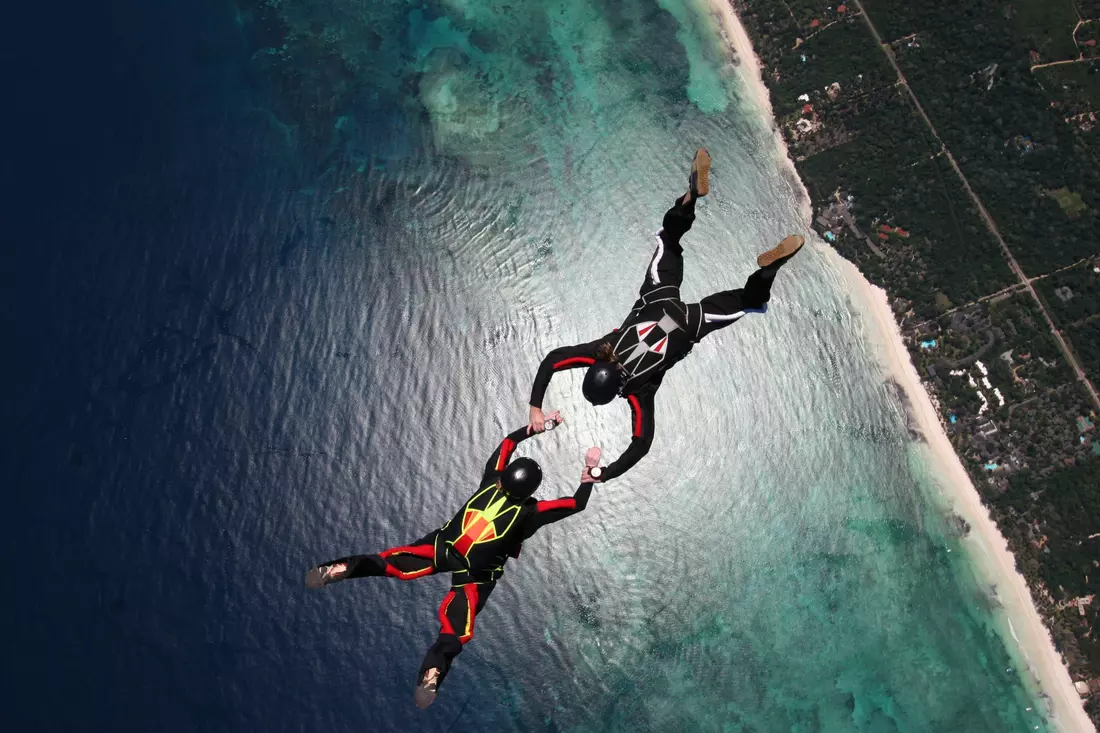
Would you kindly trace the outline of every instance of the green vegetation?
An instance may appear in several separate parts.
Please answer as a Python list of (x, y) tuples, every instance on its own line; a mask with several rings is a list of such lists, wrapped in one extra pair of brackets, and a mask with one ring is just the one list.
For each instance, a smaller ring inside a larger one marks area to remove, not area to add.
[[(938, 131), (999, 226), (1004, 237), (1027, 274), (1033, 276), (1064, 266), (1095, 252), (1092, 233), (1100, 222), (1097, 206), (1100, 195), (1100, 161), (1095, 150), (1077, 137), (1031, 69), (1032, 38), (1020, 35), (1015, 18), (1007, 19), (1004, 6), (976, 0), (930, 0), (918, 4), (895, 0), (870, 0), (865, 7), (889, 38), (917, 34), (919, 48), (899, 47), (897, 61)], [(1075, 219), (1067, 218), (1054, 200), (1040, 193), (1065, 187), (1080, 193), (1089, 210)]]
[[(1077, 141), (1093, 160), (1100, 160), (1100, 59), (1085, 63), (1064, 64), (1037, 69), (1034, 75), (1063, 119), (1066, 125), (1074, 131)], [(1100, 21), (1088, 26), (1096, 32), (1100, 32)]]
[[(1082, 615), (1076, 603), (1100, 586), (1100, 571), (1089, 565), (1100, 554), (1095, 535), (1100, 529), (1100, 447), (1093, 444), (1100, 415), (1073, 372), (1042, 311), (1049, 313), (1087, 371), (1100, 381), (1100, 275), (1092, 269), (1100, 254), (1095, 234), (1100, 221), (1100, 62), (1093, 39), (1100, 35), (1100, 21), (1079, 24), (1077, 19), (1100, 19), (1100, 0), (1015, 0), (1007, 4), (973, 0), (868, 0), (863, 4), (940, 139), (932, 133), (858, 11), (808, 0), (739, 0), (741, 15), (763, 61), (777, 120), (813, 203), (815, 228), (842, 254), (890, 293), (913, 359), (942, 408), (950, 439), (1005, 533), (1075, 679), (1100, 678), (1100, 647), (1091, 632), (1100, 603)], [(1040, 303), (1023, 287), (950, 162), (954, 159), (1027, 276), (1033, 280)], [(1099, 693), (1088, 704), (1090, 715), (1100, 724)]]
[(1066, 186), (1060, 189), (1043, 192), (1054, 199), (1069, 218), (1078, 218), (1089, 208), (1084, 203), (1080, 194), (1076, 192), (1071, 192)]
[[(1100, 274), (1093, 269), (1099, 265), (1091, 260), (1076, 266), (1053, 274), (1036, 282), (1035, 286), (1045, 301), (1049, 311), (1058, 326), (1062, 328), (1100, 313)], [(1100, 370), (1095, 375), (1100, 379)]]
[[(1058, 590), (1068, 598), (1080, 598), (1096, 592), (1089, 575), (1096, 575), (1095, 561), (1100, 555), (1100, 537), (1095, 536), (1100, 522), (1100, 459), (1092, 458), (1044, 478), (1029, 472), (1012, 478), (1007, 490), (992, 500), (1000, 515), (1013, 518), (1001, 523), (1015, 554), (1032, 557), (1020, 567), (1030, 580), (1040, 580), (1046, 588)], [(1100, 637), (1088, 632), (1100, 618), (1100, 603), (1084, 606), (1084, 613), (1075, 605), (1043, 609), (1055, 613), (1062, 627), (1070, 627), (1075, 633), (1060, 636), (1061, 646), (1071, 666), (1100, 668)], [(1035, 494), (1043, 497), (1041, 506), (1034, 500)], [(1041, 547), (1050, 552), (1026, 552)]]
[[(854, 198), (851, 211), (861, 220), (881, 256), (843, 227), (837, 233), (836, 248), (858, 264), (875, 283), (903, 288), (917, 316), (933, 317), (948, 303), (964, 303), (1007, 286), (1013, 279), (995, 240), (986, 229), (944, 157), (935, 155), (905, 100), (892, 86), (867, 96), (873, 105), (847, 120), (848, 141), (807, 158), (800, 167), (814, 201), (827, 201), (837, 188)], [(904, 228), (908, 236), (881, 236), (883, 226)], [(898, 181), (898, 171), (906, 171), (906, 179)]]
[(801, 107), (798, 96), (805, 93), (822, 93), (827, 86), (835, 82), (844, 90), (869, 90), (892, 84), (893, 76), (885, 63), (867, 67), (861, 60), (878, 52), (873, 41), (859, 25), (847, 22), (840, 22), (812, 35), (795, 49), (799, 36), (791, 38), (792, 52), (782, 56), (776, 70), (781, 78), (775, 83), (775, 102), (792, 109)]
[[(758, 47), (768, 67), (774, 108), (815, 206), (819, 210), (840, 198), (859, 222), (855, 232), (837, 219), (827, 228), (838, 251), (858, 264), (871, 281), (905, 297), (913, 319), (931, 318), (956, 304), (963, 304), (1010, 285), (1014, 278), (992, 237), (930, 132), (914, 111), (906, 95), (895, 84), (896, 76), (863, 24), (849, 12), (841, 14), (818, 3), (798, 1), (791, 3), (753, 3), (754, 20), (770, 41)], [(893, 234), (898, 226), (906, 235)]]
[(1081, 361), (1082, 368), (1091, 374), (1100, 374), (1100, 318), (1091, 318), (1068, 329), (1067, 333), (1074, 346)]
[(1097, 48), (1100, 43), (1100, 24), (1093, 22), (1079, 25), (1074, 36), (1078, 52), (1085, 58), (1095, 58), (1100, 52)]
[(1074, 4), (1077, 9), (1078, 13), (1081, 18), (1090, 19), (1100, 18), (1100, 0), (1074, 0)]
[[(1065, 118), (1087, 114), (1092, 111), (1100, 110), (1100, 62), (1064, 64), (1037, 69), (1033, 73), (1036, 79), (1053, 103), (1057, 104)], [(1090, 120), (1084, 119), (1071, 124), (1080, 131), (1081, 127), (1089, 127)], [(1100, 32), (1100, 21), (1092, 26)]]
[(1039, 53), (1041, 62), (1076, 58), (1078, 53), (1072, 34), (1078, 20), (1077, 10), (1070, 0), (1017, 0), (1007, 6), (1006, 11), (1020, 36), (1031, 41), (1033, 49)]

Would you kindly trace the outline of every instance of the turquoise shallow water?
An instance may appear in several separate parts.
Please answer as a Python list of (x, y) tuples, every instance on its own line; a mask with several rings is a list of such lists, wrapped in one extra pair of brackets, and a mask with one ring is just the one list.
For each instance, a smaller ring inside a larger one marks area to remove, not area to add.
[[(600, 488), (583, 516), (548, 528), (510, 565), (433, 709), (415, 711), (409, 691), (421, 656), (433, 637), (444, 580), (353, 582), (307, 594), (301, 573), (318, 560), (405, 543), (451, 516), (501, 433), (524, 422), (530, 378), (550, 347), (591, 339), (617, 325), (634, 300), (664, 210), (682, 190), (693, 149), (705, 144), (714, 156), (713, 189), (687, 238), (685, 294), (691, 300), (744, 281), (759, 250), (802, 228), (799, 187), (781, 163), (768, 122), (751, 103), (713, 21), (699, 1), (276, 0), (228, 5), (219, 2), (118, 13), (125, 52), (111, 69), (132, 69), (142, 98), (121, 110), (90, 150), (118, 137), (132, 156), (116, 179), (81, 188), (87, 221), (42, 207), (36, 226), (60, 226), (68, 247), (49, 255), (20, 312), (44, 314), (25, 339), (32, 354), (66, 343), (13, 398), (23, 420), (15, 447), (25, 532), (11, 536), (23, 555), (42, 559), (19, 608), (25, 729), (434, 731), (438, 730), (1018, 732), (1047, 729), (996, 628), (995, 615), (942, 521), (935, 488), (869, 344), (868, 322), (817, 241), (780, 273), (770, 309), (708, 339), (669, 374), (657, 399), (657, 439), (649, 456), (625, 477)], [(629, 441), (628, 406), (588, 407), (573, 372), (556, 378), (546, 403), (567, 413), (566, 427), (524, 447), (544, 465), (546, 495), (570, 492), (589, 444), (616, 455)], [(149, 28), (171, 29), (171, 43), (155, 44)], [(51, 198), (60, 176), (40, 177)], [(100, 168), (76, 165), (83, 182)]]
[[(769, 315), (748, 319), (704, 344), (669, 376), (658, 400), (658, 435), (654, 451), (629, 477), (603, 488), (582, 520), (554, 527), (515, 568), (484, 616), (476, 650), (509, 681), (500, 702), (513, 708), (512, 724), (523, 729), (539, 719), (564, 730), (1023, 731), (1042, 725), (992, 624), (987, 603), (952, 556), (899, 410), (865, 344), (865, 324), (826, 258), (813, 246), (780, 277)], [(336, 178), (359, 192), (339, 212), (349, 217), (387, 190), (387, 262), (367, 270), (360, 290), (374, 301), (367, 333), (406, 332), (393, 358), (378, 358), (365, 382), (383, 386), (397, 361), (414, 369), (406, 378), (425, 393), (421, 418), (453, 425), (475, 405), (483, 406), (469, 429), (460, 428), (440, 454), (486, 444), (500, 428), (522, 420), (528, 383), (541, 353), (558, 344), (586, 340), (615, 324), (633, 300), (663, 210), (681, 190), (693, 148), (705, 144), (714, 156), (713, 190), (687, 240), (687, 296), (699, 297), (745, 278), (757, 251), (801, 227), (798, 189), (781, 165), (767, 122), (748, 100), (732, 59), (703, 3), (455, 2), (432, 4), (282, 3), (281, 16), (304, 33), (332, 37), (330, 51), (377, 71), (362, 77), (366, 94), (376, 83), (416, 117), (421, 138), (405, 149), (350, 135), (343, 151), (364, 152), (359, 173)], [(558, 377), (547, 404), (571, 416), (570, 427), (536, 450), (553, 481), (567, 487), (583, 447), (595, 442), (614, 453), (626, 445), (628, 417), (622, 404), (595, 412), (580, 400), (577, 377)], [(456, 698), (480, 673), (465, 657), (448, 683)], [(364, 395), (355, 409), (369, 416), (387, 408)], [(422, 513), (424, 490), (394, 504)], [(370, 52), (360, 46), (369, 28), (384, 40)], [(379, 537), (389, 520), (376, 517), (367, 536)], [(365, 663), (380, 653), (372, 646), (353, 650)], [(365, 591), (342, 589), (337, 604)], [(456, 501), (465, 488), (455, 485), (445, 496)]]

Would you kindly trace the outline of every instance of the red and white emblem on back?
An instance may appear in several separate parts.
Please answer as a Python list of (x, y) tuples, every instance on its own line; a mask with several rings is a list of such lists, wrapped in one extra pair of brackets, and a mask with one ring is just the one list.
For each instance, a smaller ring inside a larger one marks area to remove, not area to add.
[[(679, 329), (679, 324), (666, 313), (660, 321), (645, 321), (632, 325), (638, 341), (628, 346), (624, 345), (621, 338), (615, 350), (620, 354), (621, 363), (630, 369), (633, 364), (635, 369), (640, 368), (646, 371), (647, 367), (639, 363), (646, 354), (655, 354), (658, 358), (658, 363), (663, 360), (669, 341), (669, 333)], [(654, 364), (648, 368), (653, 368)]]
[[(647, 351), (654, 352), (659, 354), (663, 352), (668, 340), (667, 335), (663, 336), (660, 340), (655, 343), (647, 343), (645, 339), (654, 329), (662, 327), (665, 324), (655, 321), (647, 321), (635, 325), (639, 343), (639, 347)], [(655, 337), (660, 334), (654, 334)]]

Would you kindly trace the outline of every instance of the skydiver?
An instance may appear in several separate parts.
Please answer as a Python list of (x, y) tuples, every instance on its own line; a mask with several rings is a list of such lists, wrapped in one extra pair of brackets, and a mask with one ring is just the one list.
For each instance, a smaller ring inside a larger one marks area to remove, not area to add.
[(667, 371), (687, 355), (698, 341), (749, 314), (765, 312), (775, 274), (805, 244), (802, 235), (791, 235), (757, 257), (758, 270), (749, 276), (743, 288), (718, 292), (695, 303), (684, 303), (679, 290), (683, 279), (683, 250), (679, 240), (693, 226), (695, 201), (709, 192), (710, 155), (701, 147), (693, 158), (688, 190), (664, 215), (662, 226), (656, 235), (657, 245), (633, 308), (620, 327), (600, 338), (587, 343), (554, 349), (543, 359), (536, 374), (529, 402), (529, 427), (539, 431), (545, 419), (542, 408), (545, 393), (555, 371), (587, 367), (582, 388), (585, 398), (594, 405), (608, 404), (616, 395), (627, 398), (632, 411), (632, 442), (623, 454), (605, 467), (593, 467), (591, 474), (597, 481), (607, 481), (628, 471), (650, 450), (654, 435), (654, 397)]
[(580, 485), (573, 496), (544, 501), (532, 498), (543, 477), (539, 464), (527, 456), (511, 461), (514, 448), (525, 439), (560, 422), (560, 413), (554, 412), (535, 431), (525, 426), (507, 435), (488, 460), (478, 489), (446, 524), (407, 545), (390, 548), (377, 554), (342, 557), (315, 567), (306, 573), (306, 587), (316, 588), (347, 579), (371, 576), (388, 576), (407, 581), (442, 572), (451, 572), (451, 587), (439, 607), (440, 633), (421, 664), (413, 700), (418, 707), (427, 708), (433, 701), (453, 661), (473, 636), (475, 621), (503, 573), (508, 557), (519, 557), (521, 544), (546, 525), (564, 519), (586, 509), (594, 480), (588, 470), (599, 463), (600, 449), (594, 446), (587, 453)]

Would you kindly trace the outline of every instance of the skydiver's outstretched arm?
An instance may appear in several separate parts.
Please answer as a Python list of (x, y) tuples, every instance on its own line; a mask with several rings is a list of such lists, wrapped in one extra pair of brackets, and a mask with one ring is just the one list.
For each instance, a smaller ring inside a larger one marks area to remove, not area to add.
[[(497, 480), (509, 461), (516, 446), (520, 443), (538, 433), (544, 431), (544, 426), (537, 431), (530, 430), (530, 426), (524, 426), (513, 431), (505, 437), (489, 457), (486, 463), (482, 481), (482, 487)], [(562, 420), (560, 412), (554, 412), (545, 419), (552, 419), (559, 424)]]
[(543, 501), (536, 501), (535, 506), (535, 513), (530, 515), (525, 522), (522, 533), (522, 539), (526, 539), (534, 534), (545, 525), (567, 518), (584, 510), (589, 500), (595, 480), (588, 471), (599, 464), (600, 450), (597, 446), (589, 449), (585, 461), (586, 465), (582, 473), (581, 482), (573, 496)]
[(588, 343), (562, 347), (552, 350), (542, 361), (537, 371), (533, 385), (530, 400), (530, 420), (529, 427), (534, 431), (541, 431), (545, 418), (541, 410), (546, 391), (554, 373), (564, 370), (591, 366), (597, 359), (597, 350), (601, 344), (610, 343), (613, 333)]
[(655, 432), (654, 407), (654, 397), (652, 393), (642, 395), (628, 395), (627, 399), (630, 404), (632, 413), (632, 436), (631, 443), (623, 454), (604, 469), (599, 480), (606, 481), (621, 475), (630, 469), (648, 453), (652, 444)]
[(580, 485), (572, 496), (536, 502), (536, 513), (532, 514), (525, 524), (522, 536), (523, 540), (529, 538), (545, 525), (567, 518), (584, 510), (589, 500), (593, 486), (592, 481)]
[(528, 432), (528, 427), (524, 426), (513, 431), (506, 436), (489, 457), (486, 463), (482, 482), (483, 486), (496, 480), (509, 461), (516, 446), (534, 434)]

